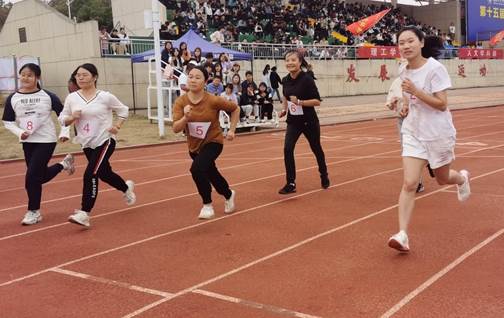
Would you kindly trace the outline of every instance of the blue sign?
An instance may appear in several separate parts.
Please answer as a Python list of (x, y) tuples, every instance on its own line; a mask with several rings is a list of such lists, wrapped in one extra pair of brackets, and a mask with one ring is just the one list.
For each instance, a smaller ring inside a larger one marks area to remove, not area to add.
[(467, 40), (470, 42), (489, 40), (495, 34), (504, 29), (504, 0), (467, 0), (466, 5)]

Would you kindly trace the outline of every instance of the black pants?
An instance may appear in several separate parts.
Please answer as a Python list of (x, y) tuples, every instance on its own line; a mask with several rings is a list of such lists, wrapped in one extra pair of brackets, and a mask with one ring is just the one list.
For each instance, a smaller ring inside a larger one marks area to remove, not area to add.
[(113, 172), (109, 160), (115, 149), (116, 141), (111, 138), (103, 144), (95, 149), (87, 148), (82, 149), (88, 161), (88, 164), (84, 173), (83, 182), (83, 190), (81, 210), (86, 212), (90, 212), (94, 206), (98, 193), (98, 179), (103, 181), (122, 192), (125, 192), (129, 189), (125, 182), (120, 176)]
[(261, 107), (261, 118), (263, 119), (266, 117), (271, 120), (272, 118), (273, 109), (273, 105), (271, 104), (263, 104)]
[(327, 175), (327, 168), (325, 160), (325, 156), (320, 141), (320, 126), (318, 121), (314, 122), (309, 122), (302, 124), (288, 124), (285, 137), (284, 150), (284, 160), (286, 171), (286, 175), (287, 183), (295, 183), (296, 176), (296, 172), (294, 156), (294, 148), (301, 134), (305, 136), (309, 143), (312, 150), (316, 157), (319, 168), (320, 175)]
[(27, 170), (25, 178), (25, 186), (28, 196), (28, 210), (36, 210), (40, 209), (41, 196), (42, 192), (42, 184), (43, 184), (51, 180), (62, 171), (63, 167), (62, 165), (58, 163), (48, 167), (48, 163), (52, 156), (57, 143), (31, 143), (25, 142), (23, 144), (23, 148)]
[(231, 191), (227, 182), (217, 169), (215, 162), (223, 149), (223, 145), (218, 143), (208, 143), (202, 147), (198, 153), (190, 153), (193, 162), (190, 169), (193, 179), (196, 184), (199, 193), (203, 201), (203, 204), (208, 204), (212, 202), (211, 195), (212, 188), (210, 187), (213, 185), (217, 192), (222, 195), (228, 200), (231, 196)]

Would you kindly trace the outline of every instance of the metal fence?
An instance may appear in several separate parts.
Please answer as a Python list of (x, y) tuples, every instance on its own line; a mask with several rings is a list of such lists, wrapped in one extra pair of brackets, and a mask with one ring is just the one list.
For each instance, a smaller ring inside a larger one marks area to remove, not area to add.
[[(305, 45), (301, 47), (291, 44), (248, 43), (244, 42), (233, 42), (231, 43), (224, 43), (220, 46), (233, 50), (252, 54), (254, 59), (283, 59), (286, 52), (293, 49), (299, 49), (304, 51), (306, 57), (310, 59), (329, 60), (352, 59), (357, 59), (358, 46), (328, 45)], [(144, 37), (142, 38), (131, 38), (128, 40), (115, 41), (111, 40), (100, 40), (101, 52), (102, 56), (128, 56), (154, 49), (154, 40), (151, 38)], [(445, 49), (441, 51), (440, 59), (449, 59), (458, 57), (458, 49)], [(161, 41), (162, 47), (166, 41)]]

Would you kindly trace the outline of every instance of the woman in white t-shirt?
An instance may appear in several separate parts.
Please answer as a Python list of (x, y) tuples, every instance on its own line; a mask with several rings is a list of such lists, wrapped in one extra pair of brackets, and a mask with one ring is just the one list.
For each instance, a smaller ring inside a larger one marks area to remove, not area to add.
[(64, 142), (69, 139), (69, 130), (63, 127), (58, 139), (54, 122), (50, 116), (53, 111), (59, 115), (63, 108), (60, 99), (53, 93), (40, 88), (39, 83), (41, 75), (41, 70), (39, 66), (31, 62), (22, 66), (19, 72), (20, 89), (8, 96), (5, 103), (2, 120), (6, 128), (18, 137), (23, 149), (25, 161), (27, 168), (25, 178), (25, 187), (28, 197), (28, 209), (21, 223), (25, 225), (34, 225), (42, 220), (40, 209), (43, 184), (49, 182), (63, 170), (73, 175), (75, 169), (73, 156), (69, 154), (59, 163), (48, 166), (56, 146), (57, 140)]
[[(85, 63), (76, 69), (75, 76), (79, 89), (67, 96), (63, 110), (58, 119), (63, 125), (67, 126), (73, 123), (76, 129), (76, 136), (73, 142), (81, 144), (84, 153), (88, 162), (83, 178), (83, 190), (81, 208), (76, 210), (69, 218), (70, 222), (87, 227), (90, 227), (89, 216), (97, 199), (99, 179), (103, 181), (122, 192), (127, 205), (135, 204), (136, 198), (134, 191), (134, 182), (130, 180), (126, 181), (114, 172), (109, 162), (116, 145), (115, 136), (128, 116), (128, 107), (121, 103), (115, 96), (108, 92), (97, 90), (96, 85), (98, 74), (97, 68), (93, 64)], [(113, 124), (113, 111), (117, 116), (117, 121)]]
[(403, 94), (408, 103), (404, 105), (401, 113), (405, 116), (401, 130), (402, 136), (404, 179), (399, 199), (399, 232), (391, 237), (388, 242), (389, 246), (402, 252), (409, 252), (409, 245), (407, 232), (415, 201), (415, 193), (423, 169), (428, 162), (434, 172), (435, 177), (439, 185), (457, 185), (459, 201), (465, 201), (470, 196), (469, 173), (465, 170), (457, 171), (450, 169), (451, 164), (455, 158), (454, 152), (456, 133), (448, 107), (447, 94), (447, 89), (451, 87), (451, 81), (446, 68), (432, 57), (439, 55), (437, 42), (436, 38), (425, 38), (424, 33), (415, 27), (406, 27), (398, 33), (398, 40), (401, 56), (407, 59), (408, 63), (400, 68), (399, 75), (402, 81), (402, 88)]

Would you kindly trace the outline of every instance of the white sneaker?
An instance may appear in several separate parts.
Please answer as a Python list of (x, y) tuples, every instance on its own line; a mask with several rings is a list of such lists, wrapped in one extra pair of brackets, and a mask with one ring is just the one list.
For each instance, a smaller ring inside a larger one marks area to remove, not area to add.
[(215, 216), (213, 206), (210, 204), (203, 206), (198, 217), (200, 219), (210, 219), (214, 217)]
[(28, 210), (25, 215), (21, 223), (23, 225), (32, 225), (37, 223), (41, 221), (42, 219), (42, 217), (39, 211), (40, 210)]
[(460, 202), (462, 202), (468, 199), (471, 193), (470, 186), (470, 175), (468, 171), (466, 170), (461, 170), (459, 173), (465, 178), (465, 182), (461, 185), (457, 185), (457, 189), (458, 191), (457, 195)]
[(133, 205), (136, 201), (136, 196), (134, 192), (133, 192), (135, 184), (134, 183), (132, 180), (128, 180), (124, 183), (126, 183), (128, 187), (128, 189), (125, 193), (124, 191), (124, 198), (126, 202), (127, 205)]
[(69, 222), (73, 223), (86, 227), (90, 227), (89, 216), (87, 212), (80, 210), (75, 210), (74, 213), (68, 219)]
[(224, 212), (227, 213), (231, 213), (235, 211), (235, 198), (236, 192), (233, 190), (231, 190), (231, 197), (227, 200), (225, 200), (224, 208), (225, 206)]
[(405, 252), (405, 253), (409, 252), (409, 241), (406, 232), (402, 231), (401, 231), (391, 237), (388, 242), (388, 246), (397, 250), (401, 252)]
[(68, 175), (72, 175), (75, 171), (74, 160), (74, 158), (72, 154), (67, 154), (64, 158), (60, 163), (63, 166), (63, 170), (67, 171)]

